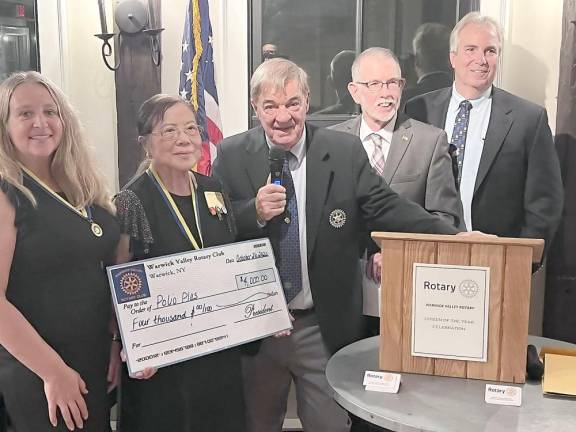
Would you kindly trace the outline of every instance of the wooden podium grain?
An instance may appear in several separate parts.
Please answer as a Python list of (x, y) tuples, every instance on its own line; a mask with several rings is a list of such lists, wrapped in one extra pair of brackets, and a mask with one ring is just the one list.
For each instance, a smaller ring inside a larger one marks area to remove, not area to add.
[[(372, 237), (381, 247), (382, 261), (380, 344), (380, 370), (468, 378), (518, 383), (524, 383), (525, 375), (532, 262), (540, 262), (544, 244), (544, 240), (472, 236), (468, 237), (441, 235), (373, 232)], [(411, 356), (412, 299), (413, 263), (424, 263), (481, 266), (490, 268), (488, 343), (488, 362), (479, 362), (450, 360)]]

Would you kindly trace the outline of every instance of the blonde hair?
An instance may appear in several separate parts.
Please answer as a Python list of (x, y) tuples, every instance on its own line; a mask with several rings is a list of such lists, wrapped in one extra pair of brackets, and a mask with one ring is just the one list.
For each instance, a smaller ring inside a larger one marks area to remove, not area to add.
[(76, 112), (60, 89), (49, 80), (36, 71), (14, 73), (0, 84), (0, 178), (9, 183), (17, 189), (36, 207), (37, 202), (33, 194), (23, 183), (23, 172), (19, 163), (16, 150), (9, 135), (8, 124), (10, 113), (10, 103), (14, 90), (20, 85), (26, 83), (35, 83), (43, 86), (48, 91), (57, 107), (63, 129), (62, 138), (53, 156), (50, 168), (53, 176), (71, 204), (78, 208), (84, 207), (95, 203), (106, 209), (111, 213), (116, 213), (104, 178), (97, 170), (84, 135), (85, 135)]

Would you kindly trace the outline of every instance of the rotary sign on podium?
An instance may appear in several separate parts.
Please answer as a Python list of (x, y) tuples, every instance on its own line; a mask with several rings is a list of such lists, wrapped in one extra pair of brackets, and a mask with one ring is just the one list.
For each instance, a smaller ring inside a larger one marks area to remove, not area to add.
[(519, 383), (525, 382), (526, 355), (532, 262), (541, 261), (544, 240), (471, 236), (467, 237), (439, 235), (374, 232), (371, 237), (380, 245), (382, 254), (382, 275), (380, 305), (381, 316), (380, 329), (380, 369), (390, 371)]

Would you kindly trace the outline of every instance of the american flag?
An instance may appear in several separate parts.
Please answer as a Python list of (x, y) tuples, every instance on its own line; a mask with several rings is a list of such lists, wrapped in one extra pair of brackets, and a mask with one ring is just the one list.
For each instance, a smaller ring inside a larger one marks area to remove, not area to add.
[(212, 30), (210, 21), (208, 0), (190, 0), (186, 16), (182, 42), (182, 49), (179, 94), (182, 98), (191, 102), (197, 112), (197, 120), (202, 129), (202, 156), (195, 170), (206, 175), (211, 175), (212, 162), (216, 156), (216, 145), (223, 139), (217, 92), (214, 76), (213, 49), (212, 44)]

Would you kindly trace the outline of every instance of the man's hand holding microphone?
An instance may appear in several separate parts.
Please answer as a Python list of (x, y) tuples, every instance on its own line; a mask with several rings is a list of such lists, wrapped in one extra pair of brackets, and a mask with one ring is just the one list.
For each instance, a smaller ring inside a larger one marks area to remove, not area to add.
[(269, 155), (270, 173), (267, 184), (261, 187), (258, 191), (255, 201), (258, 222), (262, 225), (264, 225), (273, 218), (280, 215), (284, 212), (286, 204), (286, 190), (282, 183), (282, 174), (284, 162), (287, 153), (281, 147), (273, 145), (270, 149)]
[[(286, 190), (282, 183), (282, 175), (286, 152), (279, 146), (273, 145), (270, 149), (269, 155), (270, 173), (266, 184), (259, 189), (256, 196), (255, 203), (258, 221), (259, 225), (264, 225), (273, 218), (284, 213), (286, 205)], [(274, 337), (285, 337), (290, 336), (291, 332), (289, 329), (275, 334)], [(293, 317), (290, 313), (290, 321), (294, 321)]]

